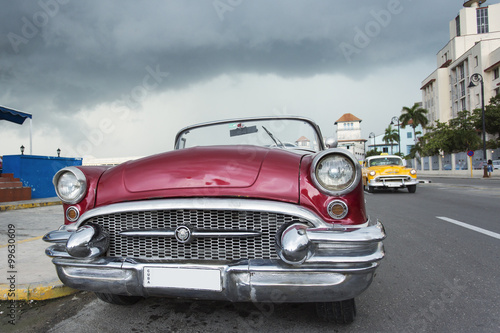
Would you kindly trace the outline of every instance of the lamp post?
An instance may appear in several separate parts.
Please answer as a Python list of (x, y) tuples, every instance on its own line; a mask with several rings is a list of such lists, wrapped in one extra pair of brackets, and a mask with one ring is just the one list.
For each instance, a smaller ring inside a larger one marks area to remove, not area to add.
[(58, 148), (57, 151), (57, 156), (60, 157), (61, 150)]
[(487, 174), (487, 168), (486, 161), (487, 163), (486, 144), (485, 118), (484, 95), (484, 84), (482, 75), (478, 74), (479, 73), (474, 73), (470, 78), (470, 83), (467, 88), (472, 88), (476, 86), (477, 85), (473, 82), (480, 82), (481, 92), (482, 117), (482, 129), (483, 151), (483, 178), (488, 177)]
[(21, 154), (24, 155), (24, 152), (25, 148), (23, 144), (20, 148)]
[(375, 138), (375, 134), (376, 133), (372, 132), (369, 134), (369, 138), (373, 138), (373, 144), (374, 148), (373, 148), (376, 153), (376, 147)]
[(398, 129), (398, 153), (402, 154), (401, 153), (401, 151), (400, 138), (401, 140), (400, 133), (400, 129), (399, 118), (395, 116), (391, 119), (391, 125), (395, 125), (393, 124), (397, 123)]

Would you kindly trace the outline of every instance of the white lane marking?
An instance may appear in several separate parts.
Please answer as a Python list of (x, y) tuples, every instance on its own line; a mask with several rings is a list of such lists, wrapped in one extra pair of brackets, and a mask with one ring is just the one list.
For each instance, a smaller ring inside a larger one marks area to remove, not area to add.
[(477, 232), (484, 234), (497, 239), (500, 239), (500, 234), (491, 231), (478, 227), (462, 222), (450, 218), (444, 217), (437, 217), (437, 218), (457, 225)]

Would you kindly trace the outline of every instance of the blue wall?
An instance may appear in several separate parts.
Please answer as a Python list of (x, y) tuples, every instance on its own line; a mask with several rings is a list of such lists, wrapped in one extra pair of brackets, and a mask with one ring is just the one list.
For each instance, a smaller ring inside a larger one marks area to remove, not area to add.
[(42, 198), (55, 197), (56, 195), (54, 187), (51, 180), (57, 171), (67, 166), (78, 166), (82, 165), (82, 158), (53, 157), (47, 156), (23, 155), (3, 155), (3, 173), (13, 173), (15, 178), (20, 178), (23, 185), (32, 189), (32, 198)]

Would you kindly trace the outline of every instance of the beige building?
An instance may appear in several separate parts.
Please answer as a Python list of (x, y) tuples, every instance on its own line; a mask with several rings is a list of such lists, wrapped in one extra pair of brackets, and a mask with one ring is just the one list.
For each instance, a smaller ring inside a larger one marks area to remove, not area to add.
[(476, 82), (476, 87), (469, 87), (471, 76), (476, 73), (481, 75), (484, 83), (484, 101), (486, 106), (489, 102), (490, 98), (500, 93), (500, 79), (499, 75), (500, 61), (500, 3), (489, 5), (485, 4), (486, 0), (470, 0), (464, 2), (463, 7), (458, 14), (449, 24), (450, 40), (437, 54), (437, 69), (423, 81), (421, 86), (423, 107), (429, 111), (428, 117), (431, 125), (435, 124), (436, 119), (444, 122), (455, 117), (459, 111), (466, 110), (472, 111), (477, 108), (481, 108), (481, 93), (480, 84)]
[(334, 123), (337, 125), (337, 133), (338, 147), (343, 148), (348, 150), (355, 155), (358, 160), (364, 160), (365, 154), (365, 143), (367, 140), (361, 138), (361, 124), (360, 126), (362, 120), (358, 118), (350, 113), (346, 113)]

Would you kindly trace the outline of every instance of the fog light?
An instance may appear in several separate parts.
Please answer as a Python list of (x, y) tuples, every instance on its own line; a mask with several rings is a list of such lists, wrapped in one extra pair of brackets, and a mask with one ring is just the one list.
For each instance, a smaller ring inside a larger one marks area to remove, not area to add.
[(109, 244), (109, 235), (100, 226), (89, 224), (78, 228), (69, 238), (66, 244), (66, 249), (69, 254), (74, 257), (87, 258), (93, 258), (103, 254), (107, 251)]
[(344, 218), (347, 214), (348, 212), (348, 208), (346, 204), (342, 201), (338, 200), (333, 200), (335, 201), (330, 202), (327, 209), (330, 216), (335, 219), (340, 219)]
[(78, 219), (80, 214), (79, 210), (75, 207), (71, 206), (66, 211), (66, 217), (70, 222), (74, 222)]

